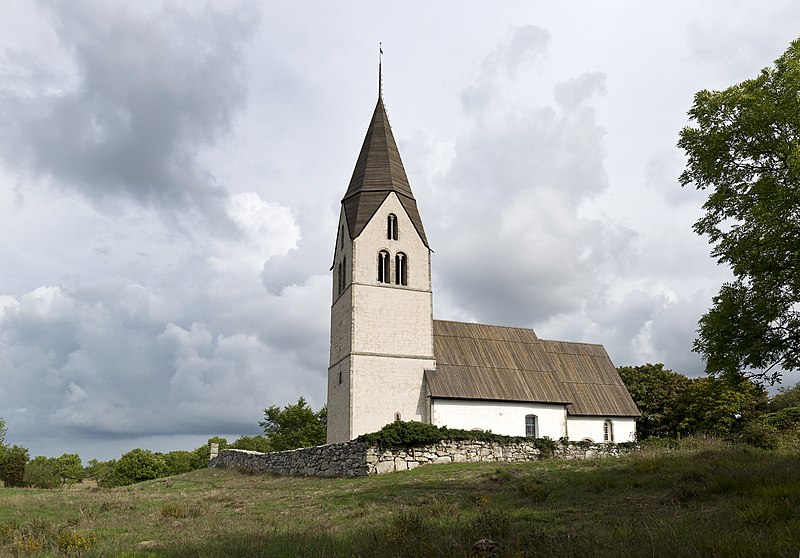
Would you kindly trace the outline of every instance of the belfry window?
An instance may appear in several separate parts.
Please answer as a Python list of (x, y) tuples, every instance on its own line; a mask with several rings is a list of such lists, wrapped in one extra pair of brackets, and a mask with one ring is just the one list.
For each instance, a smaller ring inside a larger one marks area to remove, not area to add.
[(341, 296), (343, 289), (343, 266), (341, 262), (337, 265), (337, 294)]
[(397, 220), (396, 215), (390, 213), (387, 220), (387, 239), (392, 240), (398, 240)]
[(378, 254), (378, 261), (377, 278), (379, 283), (390, 283), (391, 278), (390, 273), (390, 257), (388, 251), (380, 251)]
[(401, 252), (396, 255), (395, 260), (395, 283), (398, 285), (407, 285), (407, 259), (404, 253)]
[(343, 257), (342, 264), (342, 271), (341, 276), (342, 290), (343, 292), (346, 288), (347, 284), (347, 264), (346, 257)]
[(344, 225), (340, 226), (340, 249), (343, 249), (344, 245), (344, 228), (343, 226)]
[(537, 438), (537, 419), (536, 415), (529, 414), (525, 416), (525, 436), (531, 438)]
[(613, 424), (611, 420), (605, 420), (603, 426), (603, 438), (604, 442), (614, 442), (613, 428)]

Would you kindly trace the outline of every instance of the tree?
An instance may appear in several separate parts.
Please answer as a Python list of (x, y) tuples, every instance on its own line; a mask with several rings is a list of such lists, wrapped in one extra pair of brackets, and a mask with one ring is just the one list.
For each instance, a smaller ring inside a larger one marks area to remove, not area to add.
[(62, 480), (56, 459), (42, 456), (36, 456), (26, 465), (24, 473), (24, 484), (31, 487), (38, 488), (52, 489), (61, 486)]
[(766, 405), (766, 394), (764, 389), (741, 377), (719, 378), (708, 377), (700, 378), (689, 378), (681, 374), (665, 368), (663, 364), (645, 364), (647, 365), (618, 367), (620, 375), (641, 413), (637, 420), (637, 432), (640, 439), (651, 437), (675, 437), (698, 433), (726, 436), (734, 434), (746, 423), (759, 415)]
[(234, 443), (229, 446), (232, 449), (238, 449), (261, 452), (264, 453), (271, 451), (269, 440), (265, 437), (260, 435), (250, 436), (242, 435)]
[(2, 449), (2, 454), (0, 454), (0, 478), (6, 487), (15, 487), (24, 486), (24, 482), (25, 468), (28, 461), (28, 449), (17, 445), (10, 447), (6, 447)]
[(791, 387), (792, 388), (783, 387), (779, 389), (777, 394), (771, 398), (768, 405), (769, 411), (773, 412), (781, 410), (785, 408), (794, 407), (800, 407), (800, 383), (798, 383)]
[(166, 476), (167, 472), (167, 467), (162, 455), (145, 449), (136, 448), (124, 454), (115, 463), (111, 472), (112, 478), (108, 480), (111, 485), (127, 485), (147, 480), (150, 480)]
[(679, 430), (679, 425), (684, 416), (687, 404), (685, 397), (690, 381), (688, 377), (665, 368), (662, 363), (648, 365), (618, 367), (618, 372), (640, 411), (641, 415), (636, 419), (637, 432), (639, 439), (646, 439), (650, 437), (675, 437)]
[(81, 459), (77, 453), (69, 454), (64, 454), (54, 460), (61, 480), (61, 484), (73, 484), (82, 481), (84, 477), (84, 470)]
[(760, 382), (779, 382), (783, 370), (800, 369), (800, 200), (800, 43), (800, 38), (792, 43), (786, 52), (757, 77), (720, 91), (699, 91), (688, 114), (695, 123), (681, 130), (678, 146), (687, 151), (687, 165), (680, 177), (681, 184), (709, 191), (704, 214), (693, 226), (696, 233), (707, 236), (713, 247), (711, 255), (732, 268), (735, 279), (723, 285), (713, 300), (711, 309), (701, 318), (694, 348), (706, 360), (706, 371), (711, 374), (743, 374)]
[(281, 451), (324, 444), (326, 440), (327, 414), (327, 406), (323, 406), (318, 412), (314, 412), (306, 403), (305, 399), (301, 396), (295, 405), (288, 405), (281, 410), (278, 406), (271, 406), (265, 409), (265, 421), (258, 423), (264, 430), (271, 451)]

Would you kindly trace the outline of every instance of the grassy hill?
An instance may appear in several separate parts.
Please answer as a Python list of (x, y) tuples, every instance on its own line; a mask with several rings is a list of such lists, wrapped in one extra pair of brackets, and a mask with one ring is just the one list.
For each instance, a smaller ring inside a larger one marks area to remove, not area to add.
[[(400, 556), (665, 556), (797, 556), (800, 549), (800, 459), (798, 455), (711, 444), (695, 444), (677, 451), (651, 450), (623, 458), (573, 462), (556, 460), (517, 464), (460, 464), (432, 466), (401, 473), (361, 479), (326, 479), (253, 476), (230, 470), (205, 470), (116, 489), (77, 488), (58, 490), (0, 489), (0, 555), (64, 556), (378, 556), (385, 558)], [(480, 539), (492, 539), (494, 545), (474, 546)]]

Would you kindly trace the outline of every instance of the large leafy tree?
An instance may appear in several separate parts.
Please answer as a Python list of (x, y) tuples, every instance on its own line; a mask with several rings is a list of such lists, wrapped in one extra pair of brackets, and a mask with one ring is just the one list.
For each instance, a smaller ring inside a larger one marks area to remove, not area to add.
[(800, 369), (800, 188), (800, 42), (798, 38), (772, 67), (763, 69), (759, 76), (721, 91), (701, 91), (696, 94), (689, 114), (694, 123), (682, 129), (678, 146), (686, 151), (688, 162), (679, 182), (709, 191), (704, 214), (693, 226), (696, 233), (707, 236), (713, 246), (712, 255), (732, 269), (735, 279), (721, 287), (709, 311), (701, 318), (695, 348), (706, 359), (706, 371), (712, 374), (744, 374), (756, 380), (771, 383), (779, 380), (783, 370)]
[(277, 406), (271, 406), (265, 409), (265, 420), (259, 423), (264, 430), (269, 449), (273, 451), (281, 451), (324, 444), (326, 440), (327, 410), (326, 405), (316, 412), (308, 406), (304, 398), (300, 397), (295, 405), (288, 405), (282, 409)]
[(638, 366), (626, 366), (617, 368), (620, 375), (641, 413), (637, 420), (637, 432), (640, 439), (651, 437), (675, 437), (693, 434), (709, 434), (726, 436), (734, 434), (746, 423), (759, 415), (766, 405), (766, 394), (763, 389), (746, 379), (737, 376), (725, 378), (689, 378), (684, 375), (665, 368), (663, 364), (647, 364)]

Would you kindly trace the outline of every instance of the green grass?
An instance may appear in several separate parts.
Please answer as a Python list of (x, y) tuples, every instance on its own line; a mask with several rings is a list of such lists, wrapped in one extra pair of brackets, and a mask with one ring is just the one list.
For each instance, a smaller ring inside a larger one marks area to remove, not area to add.
[[(676, 450), (653, 450), (617, 459), (582, 461), (547, 460), (522, 464), (474, 463), (430, 466), (401, 473), (361, 479), (323, 479), (249, 475), (232, 470), (211, 469), (115, 489), (77, 488), (58, 490), (0, 489), (0, 556), (280, 556), (378, 556), (385, 558), (407, 556), (538, 556), (574, 557), (733, 556), (796, 557), (800, 548), (800, 455), (715, 445)], [(472, 548), (477, 541), (489, 538), (500, 546), (483, 552)]]

